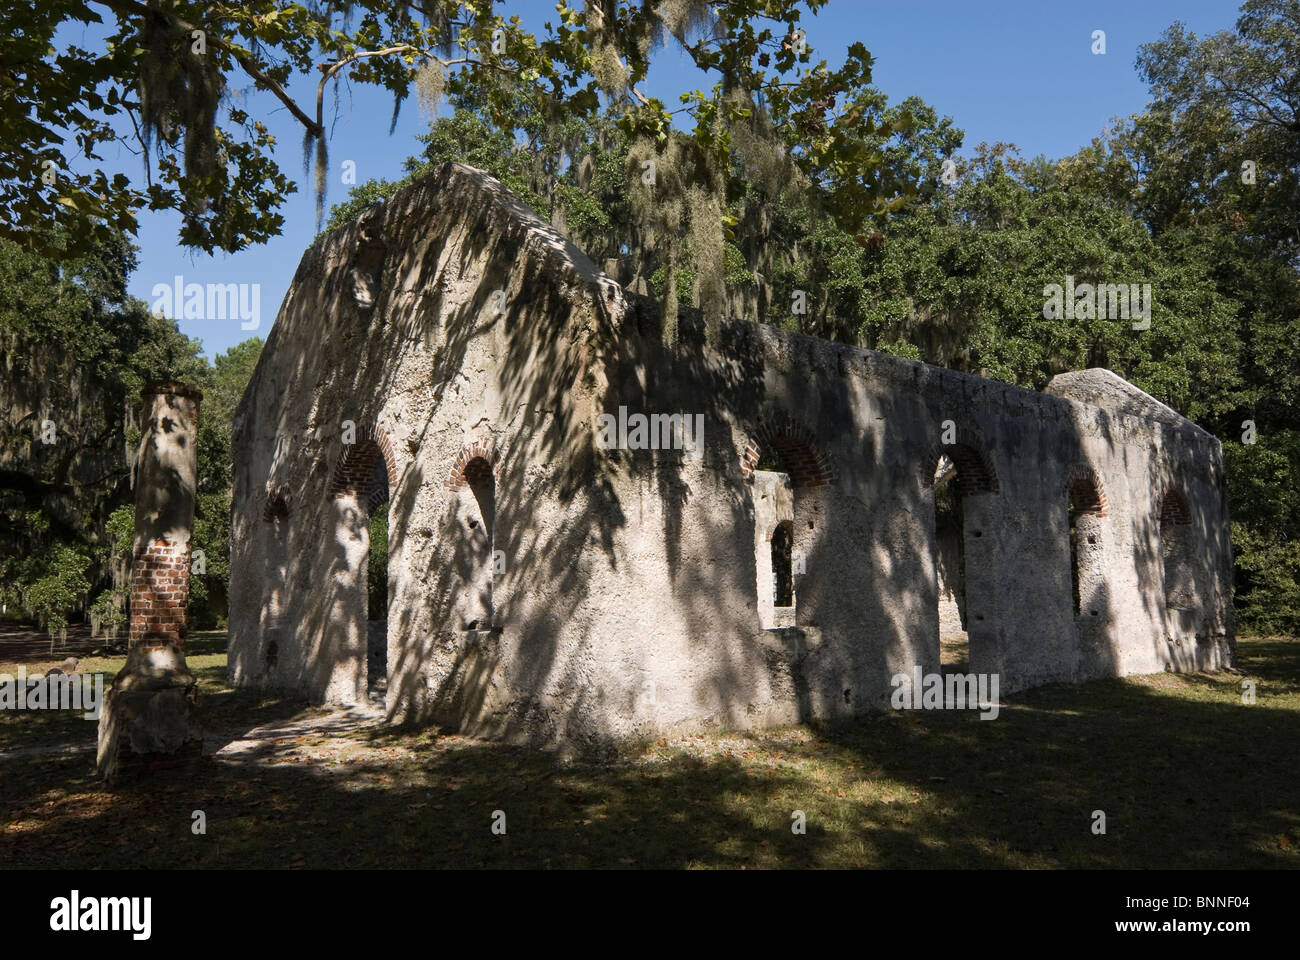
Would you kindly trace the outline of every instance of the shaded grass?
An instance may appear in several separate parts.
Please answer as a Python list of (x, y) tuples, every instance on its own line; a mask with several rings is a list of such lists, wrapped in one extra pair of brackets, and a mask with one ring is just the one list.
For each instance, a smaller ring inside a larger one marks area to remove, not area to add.
[[(93, 754), (57, 754), (0, 760), (0, 863), (14, 866), (277, 867), (968, 867), (1271, 868), (1300, 866), (1300, 777), (1300, 640), (1253, 637), (1239, 641), (1240, 667), (1257, 685), (1257, 704), (1242, 705), (1241, 675), (1157, 675), (1031, 690), (1006, 703), (998, 720), (981, 721), (977, 712), (936, 711), (873, 716), (821, 730), (798, 727), (758, 734), (676, 738), (604, 763), (564, 762), (548, 753), (381, 725), (330, 735), (287, 736), (258, 748), (258, 762), (207, 761), (198, 775), (172, 770), (108, 794), (92, 776)], [(231, 691), (224, 685), (224, 656), (209, 653), (189, 658), (202, 687), (202, 720), (210, 729), (324, 715), (295, 701)], [(191, 834), (191, 813), (201, 808), (207, 816), (207, 835)], [(1096, 809), (1106, 813), (1106, 835), (1091, 832)], [(806, 835), (790, 831), (795, 810), (806, 815)], [(505, 813), (507, 834), (492, 834), (493, 813)], [(94, 725), (80, 720), (92, 742)]]
[[(96, 742), (97, 720), (84, 718), (82, 712), (39, 710), (0, 713), (0, 752), (65, 743), (93, 748)], [(199, 683), (200, 697), (212, 702), (204, 707), (206, 716), (211, 709), (217, 717), (222, 715), (222, 704), (231, 703), (228, 713), (236, 714), (264, 699), (244, 693), (234, 694), (225, 683), (226, 654), (226, 636), (224, 632), (206, 631), (192, 633), (187, 643), (187, 664)], [(100, 675), (105, 693), (125, 661), (125, 654), (108, 654), (81, 658), (76, 675)], [(20, 665), (25, 668), (28, 676), (44, 673), (64, 662), (64, 655), (20, 663), (0, 662), (0, 673), (17, 678)]]

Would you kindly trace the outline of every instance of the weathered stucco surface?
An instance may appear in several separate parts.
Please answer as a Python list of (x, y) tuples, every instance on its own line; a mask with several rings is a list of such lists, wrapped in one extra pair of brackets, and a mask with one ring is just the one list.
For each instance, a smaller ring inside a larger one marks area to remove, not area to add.
[[(487, 174), (450, 164), (312, 246), (303, 259), (236, 417), (229, 668), (233, 682), (298, 690), (317, 701), (358, 702), (367, 695), (366, 568), (369, 511), (389, 510), (386, 708), (391, 718), (445, 722), (473, 735), (592, 744), (714, 726), (744, 728), (887, 709), (894, 673), (939, 670), (939, 601), (934, 500), (936, 468), (946, 453), (961, 497), (971, 671), (1000, 673), (1003, 693), (1050, 681), (1225, 666), (1233, 656), (1227, 509), (1218, 441), (1104, 369), (1057, 376), (1044, 394), (764, 326), (730, 322), (713, 350), (687, 312), (676, 349), (664, 348), (654, 311), (626, 293)], [(703, 456), (674, 449), (601, 450), (597, 416), (625, 413), (703, 415)], [(787, 523), (795, 565), (792, 610), (773, 606), (771, 536)]]

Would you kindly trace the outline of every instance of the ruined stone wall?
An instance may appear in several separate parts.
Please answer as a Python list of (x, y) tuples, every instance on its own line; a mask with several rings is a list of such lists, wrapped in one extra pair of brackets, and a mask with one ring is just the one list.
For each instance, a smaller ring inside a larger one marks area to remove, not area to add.
[[(235, 682), (300, 689), (314, 699), (349, 702), (359, 699), (363, 684), (369, 462), (381, 458), (390, 496), (388, 693), (394, 712), (424, 712), (430, 683), (444, 670), (461, 676), (501, 640), (494, 618), (544, 632), (560, 597), (548, 586), (565, 548), (565, 499), (577, 494), (589, 430), (574, 438), (584, 342), (620, 294), (574, 249), (490, 178), (461, 168), (449, 168), (373, 211), (362, 223), (325, 237), (305, 257), (236, 417), (230, 672)], [(491, 545), (478, 496), (486, 484), (497, 489)], [(489, 545), (507, 559), (496, 574)]]
[[(780, 717), (826, 718), (886, 707), (891, 677), (919, 663), (926, 673), (939, 670), (939, 596), (933, 477), (941, 454), (951, 455), (962, 487), (971, 671), (999, 674), (1004, 692), (1055, 680), (1221, 666), (1232, 656), (1221, 457), (1217, 441), (1180, 418), (1165, 420), (1153, 400), (1143, 401), (1150, 416), (1078, 402), (765, 327), (738, 324), (725, 327), (723, 349), (707, 351), (687, 338), (675, 356), (659, 349), (654, 330), (623, 333), (623, 356), (603, 373), (612, 390), (604, 409), (704, 412), (709, 428), (703, 463), (646, 458), (631, 472), (639, 478), (635, 569), (623, 569), (638, 587), (620, 592), (610, 583), (611, 601), (587, 604), (598, 637), (638, 629), (643, 654), (618, 660), (619, 671), (657, 678), (657, 710), (635, 709), (634, 691), (623, 689), (624, 707), (646, 728), (706, 717), (728, 725), (764, 722)], [(763, 471), (751, 469), (762, 446), (777, 446), (793, 486), (794, 544), (807, 560), (795, 586), (797, 633), (765, 631), (763, 561), (740, 551), (763, 540)], [(1172, 489), (1183, 493), (1198, 518), (1187, 526), (1201, 582), (1195, 610), (1167, 610), (1159, 554), (1159, 505)], [(1072, 600), (1069, 526), (1070, 485), (1080, 471), (1096, 478), (1107, 516), (1082, 515), (1080, 528), (1100, 541), (1080, 564), (1087, 607), (1076, 617)], [(1087, 380), (1128, 387), (1107, 371), (1092, 371)]]
[[(1104, 370), (1065, 376), (1043, 394), (749, 323), (726, 323), (720, 345), (708, 347), (688, 310), (676, 349), (664, 348), (653, 310), (602, 276), (586, 257), (484, 174), (451, 164), (317, 243), (305, 256), (236, 417), (230, 667), (233, 682), (290, 688), (320, 701), (357, 702), (365, 695), (367, 523), (370, 509), (389, 509), (388, 715), (438, 721), (477, 735), (588, 744), (712, 726), (740, 728), (851, 715), (886, 707), (894, 673), (940, 668), (933, 475), (942, 454), (953, 461), (962, 498), (971, 671), (1000, 673), (1003, 692), (1049, 681), (1223, 665), (1231, 656), (1229, 557), (1220, 447), (1214, 439)], [(700, 416), (705, 428), (701, 456), (678, 449), (602, 450), (596, 441), (598, 416), (625, 413)], [(801, 558), (792, 611), (772, 609), (770, 541), (775, 520), (789, 525), (792, 552)], [(1075, 493), (1081, 610), (1073, 610), (1069, 506)], [(1192, 583), (1167, 592), (1166, 578)]]

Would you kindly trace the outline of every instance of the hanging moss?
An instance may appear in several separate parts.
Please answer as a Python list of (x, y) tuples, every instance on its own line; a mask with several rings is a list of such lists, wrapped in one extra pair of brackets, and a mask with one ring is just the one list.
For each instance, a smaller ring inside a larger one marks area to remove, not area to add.
[(418, 100), (422, 111), (431, 119), (436, 115), (438, 107), (443, 97), (446, 84), (446, 72), (441, 62), (429, 57), (416, 72), (415, 79)]
[(316, 139), (314, 178), (316, 214), (318, 228), (323, 221), (324, 203), (327, 186), (328, 160), (326, 140), (323, 136)]
[[(216, 57), (194, 52), (192, 37), (169, 19), (153, 12), (142, 16), (138, 44), (144, 52), (139, 61), (138, 85), (143, 135), (146, 149), (160, 142), (173, 147), (184, 133), (183, 156), (185, 177), (204, 179), (216, 174), (218, 162), (216, 114), (225, 91), (224, 77)], [(201, 196), (197, 202), (201, 210), (205, 206)]]
[(695, 255), (696, 277), (695, 300), (703, 315), (708, 343), (716, 345), (722, 320), (726, 311), (725, 260), (722, 214), (718, 195), (705, 187), (696, 185), (691, 188), (688, 195), (691, 246)]
[(628, 72), (622, 61), (614, 44), (605, 42), (598, 50), (593, 59), (593, 75), (599, 88), (612, 97), (626, 90), (628, 79)]
[(714, 11), (715, 4), (709, 0), (662, 0), (656, 11), (665, 31), (684, 45), (688, 45), (696, 38), (703, 36), (717, 36), (721, 28), (721, 23)]
[(747, 181), (770, 197), (776, 197), (788, 192), (792, 186), (803, 180), (802, 174), (777, 130), (773, 126), (767, 111), (753, 100), (748, 91), (738, 88), (729, 94), (724, 105), (724, 114), (740, 114), (728, 122), (727, 129), (730, 137), (732, 157)]
[(665, 343), (676, 341), (677, 273), (684, 265), (685, 246), (689, 246), (690, 263), (695, 279), (692, 293), (695, 304), (703, 311), (709, 343), (716, 345), (721, 322), (727, 310), (725, 240), (722, 218), (722, 179), (712, 168), (709, 158), (684, 137), (671, 136), (661, 145), (644, 137), (633, 142), (628, 152), (629, 206), (633, 218), (648, 239), (660, 238), (656, 255), (666, 269), (663, 323)]

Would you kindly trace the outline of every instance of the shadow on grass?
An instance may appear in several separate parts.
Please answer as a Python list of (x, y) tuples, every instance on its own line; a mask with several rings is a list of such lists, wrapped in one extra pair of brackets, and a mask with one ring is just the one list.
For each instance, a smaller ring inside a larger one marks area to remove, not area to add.
[(186, 641), (186, 656), (201, 656), (226, 653), (227, 645), (227, 633), (223, 631), (197, 631), (189, 634)]
[[(441, 736), (436, 731), (369, 728), (340, 737), (306, 737), (299, 753), (276, 752), (274, 763), (207, 761), (198, 777), (175, 770), (107, 794), (92, 776), (89, 758), (77, 755), (7, 760), (0, 764), (0, 863), (33, 867), (586, 867), (965, 867), (1274, 868), (1300, 866), (1300, 783), (1294, 774), (1300, 720), (1300, 643), (1280, 639), (1241, 642), (1242, 666), (1257, 685), (1257, 704), (1241, 704), (1241, 676), (1161, 676), (1043, 688), (1017, 696), (992, 722), (973, 712), (925, 712), (869, 717), (818, 732), (799, 728), (746, 737), (718, 736), (673, 741), (612, 763), (564, 763), (547, 753)], [(251, 725), (310, 714), (303, 704), (222, 691), (204, 699), (205, 722)], [(190, 833), (195, 809), (207, 814), (207, 835)], [(790, 831), (796, 809), (808, 819), (806, 836)], [(1096, 809), (1106, 813), (1106, 835), (1091, 832)], [(493, 834), (494, 810), (506, 814), (506, 835)]]
[[(1017, 696), (994, 721), (981, 721), (977, 713), (938, 712), (894, 718), (892, 734), (882, 733), (889, 721), (863, 721), (822, 732), (824, 740), (861, 758), (868, 774), (910, 783), (931, 798), (897, 836), (876, 838), (890, 866), (908, 866), (906, 852), (921, 835), (951, 848), (955, 822), (967, 845), (1038, 854), (1051, 865), (1139, 868), (1300, 867), (1300, 780), (1294, 773), (1300, 750), (1300, 643), (1285, 638), (1241, 642), (1243, 674), (1166, 675), (1043, 687)], [(927, 852), (925, 866), (968, 865), (968, 858)], [(1255, 682), (1256, 703), (1243, 704), (1243, 679)], [(1094, 810), (1105, 813), (1105, 835), (1092, 834)]]

